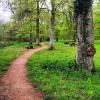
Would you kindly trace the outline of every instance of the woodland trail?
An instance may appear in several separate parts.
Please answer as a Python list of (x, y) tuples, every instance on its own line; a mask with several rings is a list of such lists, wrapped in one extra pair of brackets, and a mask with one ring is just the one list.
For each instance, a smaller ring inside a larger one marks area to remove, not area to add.
[(43, 93), (39, 91), (36, 91), (30, 82), (27, 77), (27, 67), (26, 65), (27, 61), (31, 55), (42, 50), (46, 48), (48, 46), (46, 46), (42, 44), (41, 47), (37, 48), (38, 49), (33, 49), (29, 50), (22, 55), (13, 62), (10, 66), (8, 70), (5, 75), (4, 75), (0, 81), (0, 100), (43, 100)]

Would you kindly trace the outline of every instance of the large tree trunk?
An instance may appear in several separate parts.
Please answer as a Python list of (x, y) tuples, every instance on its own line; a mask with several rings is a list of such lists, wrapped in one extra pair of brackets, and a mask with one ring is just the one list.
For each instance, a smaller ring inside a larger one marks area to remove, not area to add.
[(85, 52), (87, 51), (83, 49), (84, 42), (83, 39), (82, 26), (82, 16), (80, 14), (77, 18), (77, 38), (78, 38), (77, 51), (76, 62), (79, 67), (82, 68), (85, 62), (85, 58), (86, 58), (84, 54), (84, 52)]
[[(90, 7), (86, 16), (81, 15), (83, 14), (78, 15), (77, 20), (77, 29), (78, 43), (76, 62), (79, 68), (85, 68), (92, 72), (93, 71), (95, 71), (95, 65), (94, 67), (93, 57), (96, 51), (94, 47), (94, 42), (93, 27), (93, 18), (92, 11), (92, 7)], [(85, 24), (84, 23), (84, 18), (89, 20), (87, 20), (87, 25)]]
[(51, 0), (52, 11), (51, 12), (51, 23), (50, 36), (50, 49), (49, 47), (50, 50), (54, 49), (54, 38), (55, 26), (55, 1), (53, 0)]
[(91, 71), (95, 71), (95, 67), (93, 59), (94, 54), (96, 53), (96, 49), (94, 47), (94, 39), (93, 26), (93, 17), (92, 6), (89, 10), (87, 17), (89, 19), (88, 24), (88, 28), (87, 26), (88, 30), (88, 33), (89, 31), (87, 39), (88, 41), (89, 46), (87, 52), (91, 53), (91, 54), (87, 56), (87, 60), (88, 70)]
[(40, 41), (39, 40), (39, 12), (40, 14), (39, 5), (39, 0), (37, 0), (37, 12), (36, 25), (36, 42), (38, 46), (39, 44)]

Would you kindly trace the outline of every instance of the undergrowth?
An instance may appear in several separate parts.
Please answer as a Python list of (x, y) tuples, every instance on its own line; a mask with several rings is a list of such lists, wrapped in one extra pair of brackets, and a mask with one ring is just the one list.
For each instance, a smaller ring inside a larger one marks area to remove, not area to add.
[(75, 60), (76, 48), (74, 47), (65, 46), (63, 42), (59, 42), (55, 44), (56, 46), (55, 50), (51, 51), (47, 50), (44, 50), (38, 53), (33, 55), (29, 60), (28, 65), (28, 75), (31, 81), (35, 84), (35, 88), (44, 92), (44, 100), (86, 100), (99, 100), (100, 98), (100, 78), (99, 68), (100, 64), (99, 61), (98, 56), (99, 58), (98, 53), (100, 53), (100, 47), (97, 42), (96, 46), (97, 50), (97, 55), (95, 56), (95, 60), (97, 59), (98, 61), (96, 61), (97, 71), (95, 74), (92, 74), (84, 70), (82, 71), (76, 71), (74, 70), (75, 64)]

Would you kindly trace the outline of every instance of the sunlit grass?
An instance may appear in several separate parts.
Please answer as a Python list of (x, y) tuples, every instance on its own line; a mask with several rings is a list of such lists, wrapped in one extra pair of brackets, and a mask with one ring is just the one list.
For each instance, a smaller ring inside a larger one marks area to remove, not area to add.
[(2, 49), (0, 49), (0, 75), (4, 74), (4, 73), (8, 68), (8, 67), (14, 59), (15, 59), (19, 56), (24, 52), (26, 51), (25, 45), (26, 47), (27, 45), (27, 43), (16, 43), (18, 42), (15, 43), (11, 46), (6, 47)]

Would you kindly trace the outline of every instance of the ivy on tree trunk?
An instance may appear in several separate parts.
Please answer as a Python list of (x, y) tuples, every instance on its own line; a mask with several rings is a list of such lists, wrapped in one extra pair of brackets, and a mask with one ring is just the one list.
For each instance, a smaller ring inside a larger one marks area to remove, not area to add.
[(93, 60), (94, 55), (96, 52), (95, 48), (94, 47), (94, 41), (93, 26), (93, 22), (92, 7), (92, 0), (76, 0), (75, 3), (75, 15), (77, 27), (77, 34), (78, 40), (77, 53), (76, 62), (78, 67), (82, 69), (85, 68), (92, 72), (93, 71), (95, 71), (95, 68)]

